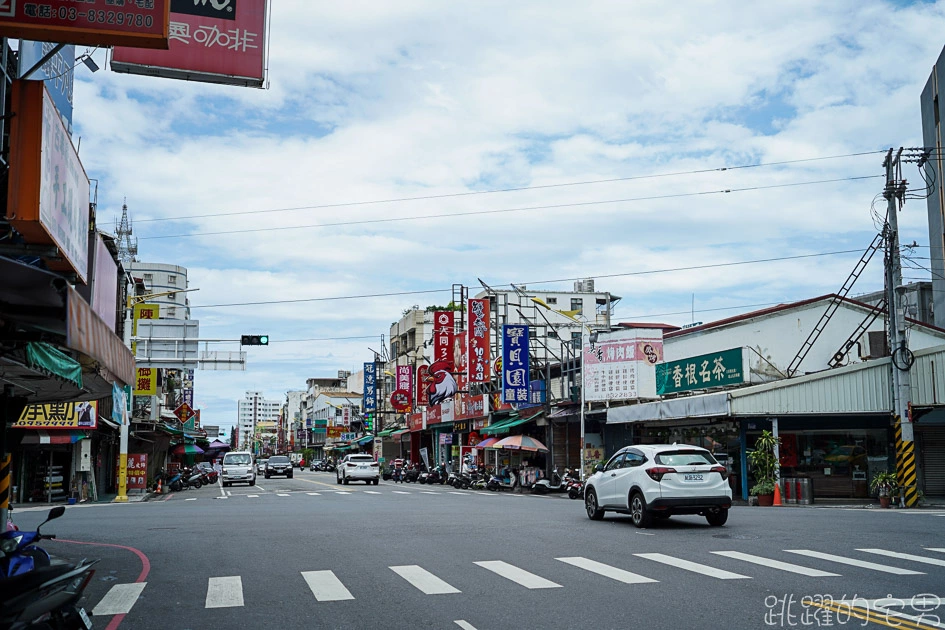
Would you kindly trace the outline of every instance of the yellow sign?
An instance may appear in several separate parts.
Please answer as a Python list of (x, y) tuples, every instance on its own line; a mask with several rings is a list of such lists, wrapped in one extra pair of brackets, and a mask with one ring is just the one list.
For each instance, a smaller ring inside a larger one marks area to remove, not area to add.
[(11, 425), (15, 428), (50, 429), (95, 429), (97, 425), (97, 401), (79, 402), (36, 404), (27, 405), (17, 422)]
[[(160, 319), (160, 304), (134, 304), (133, 309), (132, 335), (137, 336), (137, 325), (139, 319)], [(132, 353), (136, 355), (136, 342), (132, 342)]]
[(157, 376), (158, 370), (155, 368), (137, 368), (136, 373), (136, 377), (133, 394), (136, 396), (152, 396), (157, 394)]

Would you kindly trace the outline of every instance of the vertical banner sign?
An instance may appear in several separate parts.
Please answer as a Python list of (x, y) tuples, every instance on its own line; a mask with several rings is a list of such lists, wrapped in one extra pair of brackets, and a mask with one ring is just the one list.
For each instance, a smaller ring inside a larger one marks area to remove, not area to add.
[(491, 360), (490, 351), (489, 301), (485, 299), (469, 299), (467, 311), (469, 318), (467, 346), (467, 375), (469, 383), (482, 383), (489, 382), (491, 378), (490, 369)]
[(364, 380), (362, 410), (365, 413), (374, 412), (376, 409), (376, 364), (373, 362), (365, 362), (363, 366)]
[[(133, 305), (132, 332), (132, 336), (137, 336), (138, 321), (142, 319), (152, 320), (160, 318), (160, 304), (148, 304), (141, 303)], [(132, 354), (136, 354), (136, 350), (137, 342), (132, 342)]]
[(529, 399), (530, 376), (529, 369), (529, 325), (503, 325), (502, 394), (502, 403), (527, 403)]
[(351, 409), (350, 405), (345, 404), (342, 409), (342, 413), (343, 423), (346, 428), (350, 427), (351, 419)]
[(434, 341), (433, 358), (433, 362), (446, 361), (454, 367), (453, 350), (454, 318), (454, 311), (435, 311), (434, 316), (433, 341)]
[(427, 387), (427, 380), (429, 373), (429, 365), (421, 365), (417, 367), (416, 375), (417, 391), (417, 406), (425, 406), (429, 403)]
[(396, 388), (397, 390), (405, 393), (408, 401), (413, 402), (413, 371), (412, 367), (408, 365), (397, 366), (396, 373)]

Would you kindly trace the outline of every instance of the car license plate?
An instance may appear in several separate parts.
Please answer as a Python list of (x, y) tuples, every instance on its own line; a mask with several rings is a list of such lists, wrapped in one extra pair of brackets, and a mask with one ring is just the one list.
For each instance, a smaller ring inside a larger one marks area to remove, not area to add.
[(365, 465), (359, 465), (359, 467), (357, 467), (361, 470), (365, 470), (369, 467)]
[(700, 482), (704, 481), (704, 474), (698, 473), (691, 473), (687, 474), (684, 474), (683, 479), (687, 482)]
[(93, 626), (92, 622), (88, 615), (83, 608), (79, 608), (78, 613), (84, 625), (87, 630), (92, 630)]

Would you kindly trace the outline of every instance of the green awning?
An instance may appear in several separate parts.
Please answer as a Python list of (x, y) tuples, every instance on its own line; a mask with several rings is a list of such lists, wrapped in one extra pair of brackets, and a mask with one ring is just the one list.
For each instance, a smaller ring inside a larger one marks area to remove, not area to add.
[(483, 428), (482, 433), (486, 435), (494, 435), (504, 433), (508, 433), (510, 429), (533, 420), (543, 413), (543, 411), (538, 411), (540, 412), (524, 418), (516, 417), (509, 418), (496, 424)]
[(363, 445), (369, 443), (373, 441), (374, 437), (373, 435), (367, 435), (363, 437), (356, 440), (357, 445)]
[(29, 367), (45, 374), (57, 377), (75, 384), (78, 388), (82, 388), (82, 380), (81, 365), (76, 361), (50, 344), (43, 342), (29, 342), (26, 347), (26, 362)]
[(452, 429), (453, 422), (442, 422), (440, 423), (432, 424), (425, 427), (430, 430)]
[(397, 430), (398, 429), (386, 429), (388, 430), (384, 430), (377, 433), (377, 437), (386, 437), (390, 436), (393, 432)]

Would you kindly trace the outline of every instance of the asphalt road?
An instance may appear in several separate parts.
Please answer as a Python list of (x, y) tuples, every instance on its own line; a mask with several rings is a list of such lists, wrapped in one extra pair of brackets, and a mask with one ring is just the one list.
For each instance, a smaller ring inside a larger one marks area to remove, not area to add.
[[(294, 479), (260, 479), (257, 487), (205, 487), (142, 503), (76, 506), (43, 530), (59, 537), (43, 545), (63, 559), (102, 558), (84, 604), (95, 611), (96, 628), (150, 629), (335, 628), (650, 628), (655, 629), (801, 627), (945, 627), (945, 510), (733, 507), (727, 526), (712, 529), (701, 517), (675, 517), (644, 531), (634, 528), (628, 517), (609, 515), (603, 522), (588, 521), (581, 502), (563, 497), (452, 490), (448, 487), (395, 484), (336, 486), (333, 474), (296, 471)], [(42, 511), (25, 507), (14, 512), (19, 527), (28, 528), (41, 520)], [(921, 624), (894, 619), (895, 612), (925, 617)]]

